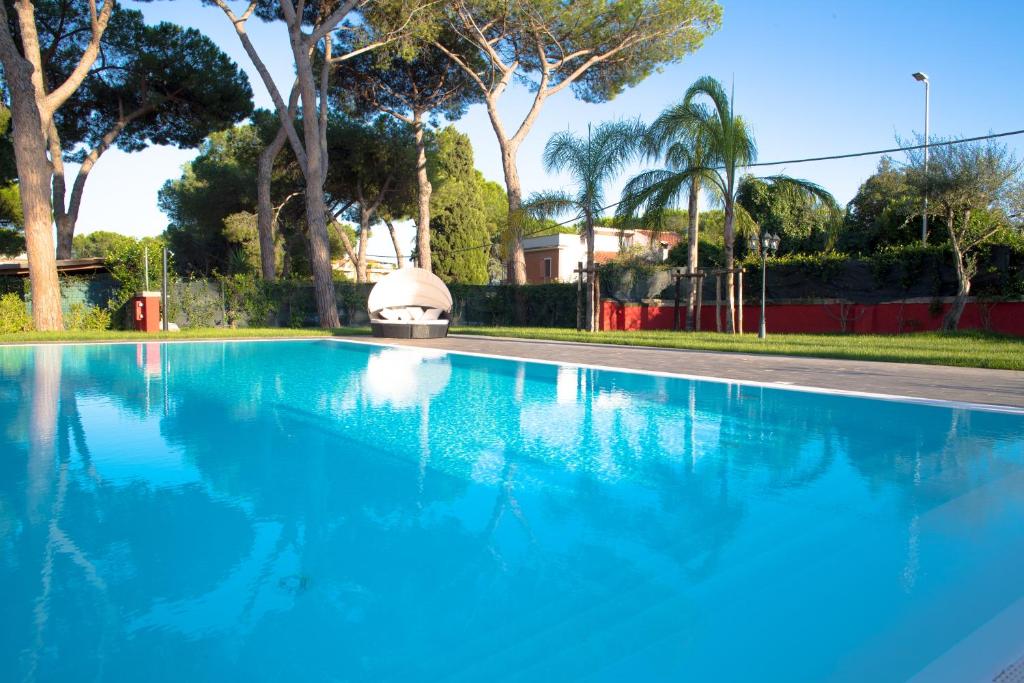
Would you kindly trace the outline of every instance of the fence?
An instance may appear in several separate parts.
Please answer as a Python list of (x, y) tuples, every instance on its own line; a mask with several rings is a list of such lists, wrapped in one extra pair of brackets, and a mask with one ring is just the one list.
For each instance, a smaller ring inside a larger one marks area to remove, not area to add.
[[(776, 333), (831, 333), (898, 334), (910, 332), (938, 330), (953, 299), (946, 297), (939, 299), (913, 299), (867, 304), (836, 300), (789, 302), (771, 302), (766, 307), (766, 321), (769, 331)], [(602, 303), (601, 330), (673, 330), (674, 308), (672, 304), (620, 303), (606, 300)], [(974, 299), (967, 304), (959, 325), (959, 329), (977, 329), (1009, 335), (1024, 336), (1024, 301), (990, 301)], [(760, 307), (749, 300), (744, 306), (743, 327), (745, 332), (756, 333), (759, 325)], [(701, 310), (701, 330), (715, 330), (715, 307), (705, 305)]]
[[(174, 279), (168, 287), (168, 320), (184, 328), (233, 326), (238, 327), (263, 326), (296, 327), (315, 326), (319, 323), (311, 282), (283, 281), (268, 283), (252, 276), (234, 276), (214, 279)], [(576, 312), (576, 288), (574, 284), (513, 285), (468, 285), (454, 284), (449, 287), (453, 297), (453, 320), (455, 324), (492, 326), (517, 325), (574, 327)], [(75, 303), (106, 308), (120, 287), (118, 281), (108, 274), (61, 278), (62, 300), (66, 314)], [(335, 281), (336, 301), (342, 325), (359, 326), (368, 324), (367, 299), (372, 285)], [(30, 303), (26, 278), (0, 278), (0, 293), (13, 291), (21, 295)], [(113, 326), (122, 328), (130, 325), (128, 306), (113, 312)]]

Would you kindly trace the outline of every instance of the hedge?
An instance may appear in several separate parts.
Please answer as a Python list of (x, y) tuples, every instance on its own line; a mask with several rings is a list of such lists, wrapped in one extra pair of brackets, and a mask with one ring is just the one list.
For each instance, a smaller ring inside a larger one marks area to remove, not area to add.
[[(851, 256), (839, 253), (793, 254), (767, 259), (767, 293), (769, 298), (789, 300), (810, 299), (842, 299), (864, 303), (903, 299), (951, 296), (957, 292), (957, 282), (952, 253), (947, 244), (887, 247), (869, 256)], [(1016, 245), (993, 245), (980, 257), (978, 272), (972, 283), (972, 295), (989, 298), (1024, 298), (1024, 248)], [(667, 272), (669, 265), (634, 267), (630, 264), (612, 263), (602, 267), (602, 295), (622, 300), (626, 292), (632, 293), (624, 299), (653, 298), (671, 299), (674, 294)], [(757, 294), (761, 268), (760, 259), (752, 254), (739, 262), (747, 270), (745, 296), (753, 298)], [(714, 298), (714, 285), (705, 283), (705, 298)]]

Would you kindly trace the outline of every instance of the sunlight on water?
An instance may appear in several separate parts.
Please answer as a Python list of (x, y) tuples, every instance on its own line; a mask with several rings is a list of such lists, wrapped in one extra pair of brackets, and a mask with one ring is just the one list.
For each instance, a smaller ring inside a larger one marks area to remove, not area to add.
[[(985, 412), (318, 340), (314, 341), (3, 347), (0, 355), (0, 681), (100, 680), (496, 680), (897, 681), (936, 669), (1008, 618), (1007, 608), (1024, 598), (1019, 568), (1024, 565), (1024, 416)], [(973, 662), (995, 675), (1014, 653), (987, 652), (1006, 661)]]

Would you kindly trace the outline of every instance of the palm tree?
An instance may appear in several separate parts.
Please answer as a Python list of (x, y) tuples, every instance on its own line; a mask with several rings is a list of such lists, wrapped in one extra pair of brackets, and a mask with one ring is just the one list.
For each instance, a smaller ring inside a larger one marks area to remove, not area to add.
[[(726, 330), (735, 333), (734, 243), (738, 225), (742, 223), (747, 230), (756, 229), (754, 222), (738, 202), (745, 178), (738, 175), (742, 168), (755, 162), (757, 151), (753, 136), (744, 118), (734, 115), (731, 99), (716, 79), (706, 76), (699, 79), (688, 88), (681, 103), (666, 110), (652, 125), (647, 135), (648, 148), (665, 159), (667, 168), (641, 173), (626, 184), (618, 211), (623, 216), (636, 216), (642, 212), (653, 219), (655, 227), (665, 210), (677, 204), (684, 191), (689, 194), (690, 226), (688, 266), (695, 270), (697, 261), (695, 209), (701, 187), (712, 190), (714, 199), (723, 205), (725, 217), (723, 240), (726, 274), (727, 305)], [(835, 200), (825, 190), (810, 182), (779, 175), (764, 180), (825, 204), (835, 205)], [(688, 312), (688, 327), (692, 308), (695, 302), (691, 300)], [(708, 100), (711, 106), (697, 101), (699, 97)]]
[[(639, 176), (633, 179), (627, 187), (628, 194), (622, 205), (622, 211), (636, 214), (643, 206), (656, 217), (666, 208), (675, 204), (682, 192), (698, 182), (710, 186), (724, 206), (724, 252), (726, 269), (731, 271), (734, 265), (734, 249), (736, 218), (736, 193), (739, 184), (738, 171), (756, 159), (756, 147), (752, 134), (743, 118), (734, 115), (730, 99), (717, 79), (705, 76), (693, 83), (686, 91), (683, 101), (665, 112), (665, 130), (673, 130), (687, 138), (700, 140), (704, 147), (700, 159), (693, 159), (694, 164), (679, 168), (677, 163), (686, 161), (683, 155), (667, 159), (669, 167), (659, 172)], [(727, 331), (734, 332), (735, 307), (733, 277), (730, 271), (727, 275)], [(710, 107), (698, 102), (699, 98), (708, 99)]]
[[(554, 191), (535, 193), (530, 196), (524, 208), (531, 217), (541, 218), (572, 213), (581, 220), (581, 228), (587, 243), (587, 269), (592, 272), (594, 268), (595, 236), (595, 223), (604, 208), (604, 187), (620, 173), (636, 152), (644, 130), (639, 122), (604, 122), (592, 130), (589, 126), (586, 139), (567, 131), (557, 133), (550, 138), (545, 147), (543, 158), (545, 169), (549, 172), (567, 172), (572, 192)], [(588, 330), (593, 331), (597, 328), (598, 313), (596, 309), (594, 288), (590, 285), (587, 290), (586, 317)]]
[[(661, 228), (665, 209), (677, 204), (683, 192), (688, 194), (687, 268), (691, 272), (697, 271), (699, 261), (699, 205), (702, 188), (713, 188), (714, 177), (711, 171), (697, 171), (714, 165), (714, 153), (709, 136), (711, 113), (706, 106), (696, 103), (674, 105), (665, 110), (648, 128), (643, 138), (644, 156), (650, 160), (664, 158), (666, 168), (646, 171), (631, 179), (623, 191), (624, 200), (620, 203), (617, 211), (618, 217), (624, 221), (634, 219), (641, 205), (647, 205), (644, 220), (646, 226), (656, 232)], [(693, 330), (697, 291), (692, 280), (689, 289), (686, 319), (686, 330)]]

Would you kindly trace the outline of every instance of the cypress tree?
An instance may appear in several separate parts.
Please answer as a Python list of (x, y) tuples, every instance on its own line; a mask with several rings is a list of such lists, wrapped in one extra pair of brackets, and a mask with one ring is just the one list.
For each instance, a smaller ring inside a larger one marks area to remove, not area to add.
[(436, 134), (430, 169), (435, 190), (431, 197), (431, 261), (434, 273), (448, 283), (483, 284), (488, 282), (489, 231), (487, 214), (480, 181), (474, 168), (472, 147), (468, 137), (450, 126)]

